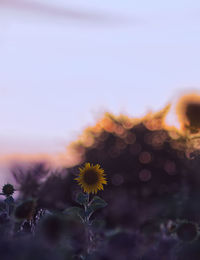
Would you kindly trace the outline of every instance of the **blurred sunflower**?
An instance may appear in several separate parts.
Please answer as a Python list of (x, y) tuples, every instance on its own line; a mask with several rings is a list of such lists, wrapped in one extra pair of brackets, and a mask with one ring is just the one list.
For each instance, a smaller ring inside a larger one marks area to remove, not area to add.
[(192, 133), (198, 133), (200, 130), (200, 95), (196, 94), (190, 94), (182, 97), (179, 101), (176, 108), (179, 120), (183, 129), (187, 129)]
[(88, 193), (93, 193), (93, 194), (98, 192), (98, 190), (103, 190), (103, 184), (107, 184), (107, 182), (105, 176), (104, 171), (100, 166), (99, 164), (94, 165), (89, 163), (85, 163), (84, 167), (79, 169), (80, 172), (79, 175), (75, 180), (77, 180), (78, 184), (83, 188), (84, 192)]

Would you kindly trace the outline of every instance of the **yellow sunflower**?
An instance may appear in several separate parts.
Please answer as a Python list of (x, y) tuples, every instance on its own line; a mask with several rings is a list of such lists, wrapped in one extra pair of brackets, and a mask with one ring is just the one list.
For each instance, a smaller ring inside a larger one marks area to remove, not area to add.
[(89, 163), (85, 163), (84, 167), (79, 169), (80, 172), (79, 175), (75, 180), (77, 180), (78, 184), (83, 188), (84, 192), (89, 193), (87, 194), (91, 193), (96, 194), (98, 190), (103, 190), (103, 184), (107, 184), (104, 171), (100, 166), (99, 164), (94, 165)]

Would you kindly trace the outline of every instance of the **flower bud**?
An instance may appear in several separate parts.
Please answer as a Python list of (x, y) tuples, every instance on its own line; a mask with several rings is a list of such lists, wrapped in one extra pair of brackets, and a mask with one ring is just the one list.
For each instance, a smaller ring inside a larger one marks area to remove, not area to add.
[(9, 184), (5, 184), (2, 189), (3, 194), (8, 197), (9, 196), (11, 196), (14, 192), (15, 191), (13, 185)]

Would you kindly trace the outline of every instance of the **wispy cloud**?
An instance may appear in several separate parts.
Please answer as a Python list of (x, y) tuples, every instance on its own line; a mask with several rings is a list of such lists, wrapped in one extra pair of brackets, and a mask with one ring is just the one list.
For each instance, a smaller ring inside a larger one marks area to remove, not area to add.
[(93, 11), (89, 11), (77, 10), (64, 7), (56, 6), (54, 6), (32, 1), (18, 0), (0, 0), (0, 8), (18, 9), (18, 10), (27, 12), (31, 12), (37, 14), (45, 15), (57, 18), (71, 19), (89, 22), (104, 23), (118, 23), (121, 21), (126, 20), (124, 16), (124, 18), (109, 13)]

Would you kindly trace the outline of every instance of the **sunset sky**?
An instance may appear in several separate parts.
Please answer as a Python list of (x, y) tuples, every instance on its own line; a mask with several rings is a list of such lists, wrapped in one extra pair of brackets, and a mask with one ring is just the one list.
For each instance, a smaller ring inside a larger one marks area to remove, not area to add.
[(175, 102), (178, 97), (186, 91), (200, 90), (200, 76), (199, 72), (200, 62), (200, 1), (171, 0), (167, 1), (143, 0), (139, 1), (129, 0), (124, 1), (70, 0), (0, 0), (0, 116), (1, 120), (0, 135), (1, 154), (20, 153), (35, 153), (39, 152), (52, 153), (64, 151), (66, 144), (77, 137), (86, 126), (94, 124), (104, 111), (108, 111), (118, 114), (122, 112), (135, 117), (143, 115), (150, 110), (156, 111), (162, 108), (170, 101)]

